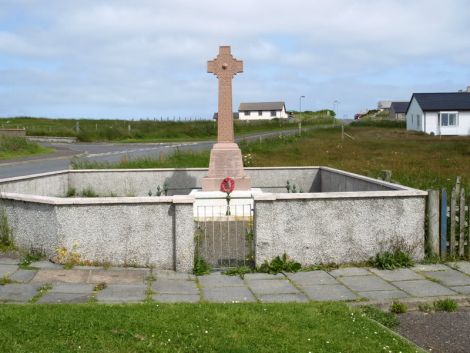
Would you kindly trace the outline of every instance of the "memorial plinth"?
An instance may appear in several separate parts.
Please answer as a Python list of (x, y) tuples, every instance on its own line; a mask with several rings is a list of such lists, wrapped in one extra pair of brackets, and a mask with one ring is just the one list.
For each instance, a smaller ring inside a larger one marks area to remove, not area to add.
[(235, 190), (249, 190), (251, 185), (249, 177), (245, 174), (242, 156), (239, 146), (235, 143), (234, 136), (232, 105), (232, 80), (235, 75), (243, 71), (243, 62), (234, 58), (231, 54), (229, 46), (220, 46), (218, 55), (214, 60), (208, 61), (208, 72), (216, 75), (218, 79), (218, 118), (217, 122), (218, 130), (218, 138), (211, 151), (208, 175), (202, 179), (201, 183), (203, 191), (219, 191), (222, 180), (227, 177), (231, 177), (235, 182)]

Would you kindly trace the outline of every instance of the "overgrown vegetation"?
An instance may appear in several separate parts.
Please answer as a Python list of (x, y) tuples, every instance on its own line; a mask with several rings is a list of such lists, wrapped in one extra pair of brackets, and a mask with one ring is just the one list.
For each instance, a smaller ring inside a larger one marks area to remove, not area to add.
[(19, 264), (19, 267), (22, 269), (29, 269), (32, 267), (30, 267), (32, 263), (40, 260), (43, 256), (42, 254), (36, 251), (31, 251), (22, 258)]
[(414, 265), (414, 262), (411, 257), (410, 254), (400, 249), (395, 249), (397, 250), (381, 252), (377, 254), (369, 260), (370, 265), (379, 269), (391, 270), (393, 269), (410, 267)]
[(200, 250), (202, 241), (203, 231), (199, 228), (198, 228), (195, 233), (194, 238), (195, 248), (194, 259), (193, 274), (198, 275), (198, 276), (210, 273), (211, 269), (212, 269), (210, 265), (205, 261), (201, 255)]
[(0, 208), (0, 251), (4, 252), (15, 249), (14, 248), (13, 235), (13, 229), (10, 227), (7, 214), (5, 208), (1, 207), (3, 208)]
[(289, 258), (285, 252), (282, 256), (276, 256), (271, 262), (265, 261), (257, 270), (258, 272), (265, 273), (276, 274), (282, 272), (297, 272), (301, 270), (301, 264)]
[(385, 312), (375, 307), (371, 306), (363, 306), (361, 309), (364, 315), (369, 318), (376, 321), (389, 328), (393, 328), (399, 325), (399, 319), (391, 312)]
[(239, 267), (230, 268), (224, 271), (223, 274), (233, 276), (239, 276), (243, 279), (246, 274), (255, 272), (254, 269), (251, 268), (247, 266), (237, 266)]
[(440, 311), (453, 312), (457, 310), (458, 308), (458, 304), (455, 300), (450, 298), (448, 298), (444, 299), (438, 300), (433, 303), (433, 306), (436, 311)]
[(48, 153), (54, 151), (50, 148), (46, 148), (36, 143), (29, 141), (25, 137), (0, 136), (0, 159), (6, 159), (38, 154)]
[(398, 301), (393, 301), (390, 307), (390, 312), (396, 314), (401, 314), (406, 313), (408, 309), (406, 304)]

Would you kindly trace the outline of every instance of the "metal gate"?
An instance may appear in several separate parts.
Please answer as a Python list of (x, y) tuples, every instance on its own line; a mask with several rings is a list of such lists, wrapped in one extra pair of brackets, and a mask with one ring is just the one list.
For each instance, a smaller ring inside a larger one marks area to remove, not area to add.
[(195, 206), (195, 220), (196, 224), (195, 245), (196, 246), (195, 253), (196, 257), (202, 259), (214, 269), (222, 269), (241, 266), (254, 267), (254, 244), (253, 221), (253, 203), (242, 203), (230, 205), (230, 210), (228, 213), (226, 205)]

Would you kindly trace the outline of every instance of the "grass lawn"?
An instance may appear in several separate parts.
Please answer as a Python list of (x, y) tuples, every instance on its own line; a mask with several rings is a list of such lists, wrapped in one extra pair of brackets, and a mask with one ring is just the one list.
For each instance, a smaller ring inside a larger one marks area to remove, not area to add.
[(230, 352), (316, 352), (372, 353), (383, 352), (421, 352), (356, 311), (350, 311), (345, 304), (337, 303), (285, 304), (150, 304), (136, 305), (102, 305), (96, 304), (76, 305), (0, 305), (0, 352), (33, 352), (37, 353), (66, 352)]
[(33, 155), (49, 153), (53, 151), (53, 149), (44, 147), (36, 143), (29, 141), (22, 137), (12, 137), (0, 136), (0, 160), (5, 159), (9, 159), (28, 156)]
[[(422, 189), (446, 187), (449, 191), (454, 184), (456, 176), (461, 176), (463, 184), (468, 192), (470, 191), (470, 137), (440, 137), (408, 132), (403, 129), (354, 126), (346, 128), (346, 132), (354, 137), (354, 141), (348, 138), (341, 140), (341, 133), (339, 128), (311, 130), (299, 138), (286, 136), (252, 143), (242, 143), (240, 146), (244, 155), (251, 154), (253, 166), (329, 166), (373, 177), (377, 177), (382, 169), (392, 170), (392, 179), (404, 185)], [(181, 152), (167, 158), (148, 158), (123, 162), (111, 165), (79, 161), (73, 165), (77, 168), (130, 168), (207, 167), (209, 162), (209, 151), (197, 153)]]

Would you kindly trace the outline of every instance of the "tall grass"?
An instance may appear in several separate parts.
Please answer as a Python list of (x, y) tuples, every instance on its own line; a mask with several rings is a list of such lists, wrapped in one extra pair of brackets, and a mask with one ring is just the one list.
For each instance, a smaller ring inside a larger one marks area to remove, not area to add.
[(36, 143), (29, 141), (25, 137), (7, 136), (0, 136), (0, 159), (12, 158), (16, 157), (36, 154), (49, 152), (51, 150), (40, 145)]
[(396, 120), (379, 120), (362, 119), (351, 122), (350, 126), (357, 127), (371, 127), (392, 128), (401, 128), (405, 129), (406, 127), (406, 121)]

